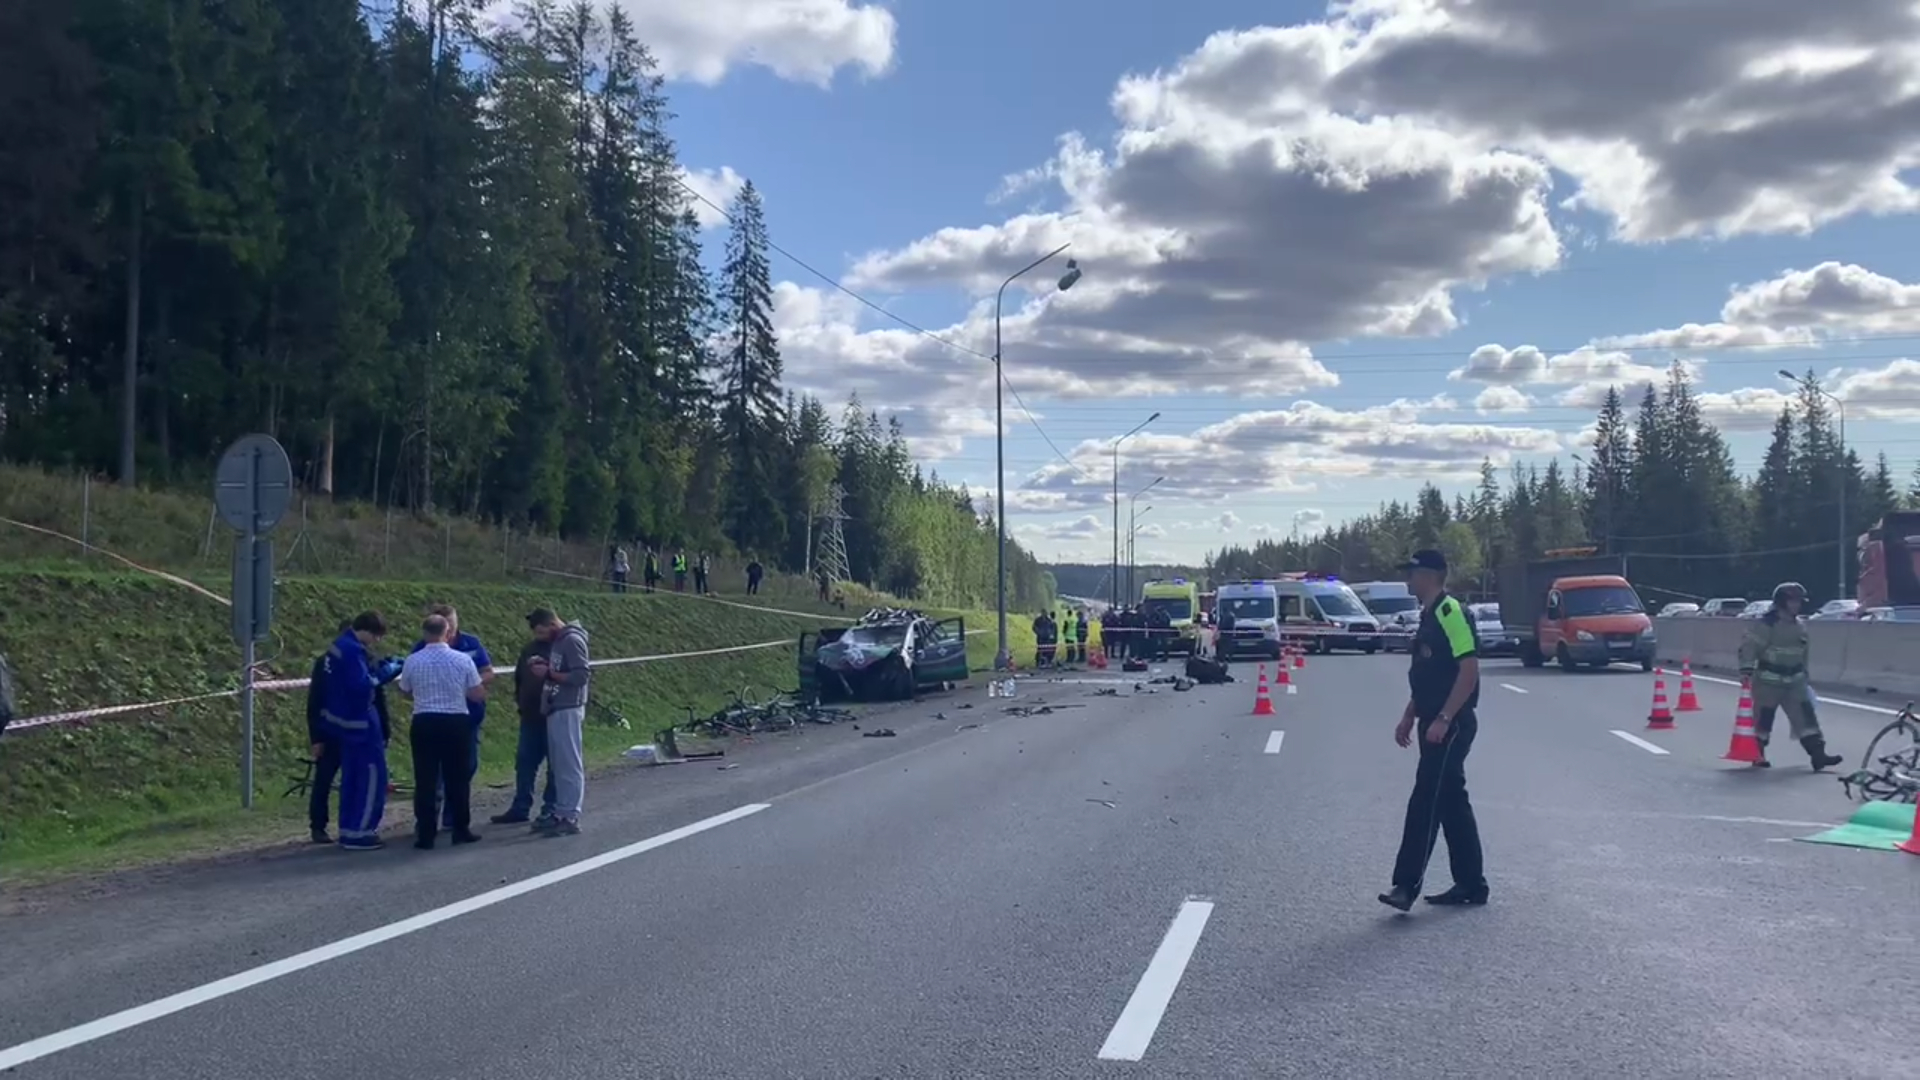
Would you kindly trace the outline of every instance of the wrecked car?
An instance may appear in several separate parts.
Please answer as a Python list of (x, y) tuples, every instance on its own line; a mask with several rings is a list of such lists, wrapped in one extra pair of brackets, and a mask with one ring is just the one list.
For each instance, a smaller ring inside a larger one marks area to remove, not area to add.
[(913, 610), (874, 609), (850, 627), (833, 627), (802, 635), (799, 645), (799, 672), (802, 696), (814, 701), (909, 700), (923, 689), (939, 689), (966, 679), (969, 671), (963, 619), (935, 620)]

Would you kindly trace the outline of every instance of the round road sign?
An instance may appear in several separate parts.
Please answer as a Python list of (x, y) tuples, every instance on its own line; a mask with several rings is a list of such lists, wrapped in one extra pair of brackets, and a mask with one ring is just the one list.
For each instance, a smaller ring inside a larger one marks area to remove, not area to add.
[(239, 439), (226, 451), (218, 465), (214, 490), (216, 505), (222, 520), (236, 531), (263, 533), (271, 530), (280, 522), (290, 507), (293, 491), (291, 463), (283, 447), (269, 435), (251, 434)]

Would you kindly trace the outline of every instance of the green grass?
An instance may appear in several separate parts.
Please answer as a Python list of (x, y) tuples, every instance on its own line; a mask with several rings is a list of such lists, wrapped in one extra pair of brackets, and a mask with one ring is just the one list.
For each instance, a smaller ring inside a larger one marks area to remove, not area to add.
[[(304, 799), (281, 797), (305, 754), (304, 691), (259, 694), (256, 716), (256, 810), (240, 811), (238, 702), (226, 699), (18, 733), (0, 738), (0, 868), (16, 880), (284, 841), (304, 835)], [(66, 572), (30, 569), (0, 573), (0, 637), (16, 671), (24, 715), (188, 696), (230, 688), (237, 683), (238, 651), (228, 636), (229, 609), (174, 583), (131, 572)], [(368, 607), (382, 610), (394, 628), (386, 650), (402, 651), (424, 606), (442, 600), (458, 605), (463, 628), (479, 635), (506, 668), (524, 641), (526, 611), (545, 604), (589, 628), (594, 656), (604, 659), (797, 639), (800, 632), (829, 620), (737, 608), (684, 596), (582, 592), (518, 585), (290, 579), (276, 592), (275, 641), (261, 650), (278, 677), (303, 677), (340, 620)], [(590, 761), (604, 763), (683, 717), (685, 704), (709, 711), (740, 685), (764, 694), (796, 685), (794, 648), (784, 645), (751, 652), (606, 669), (595, 676), (594, 697), (627, 717), (631, 731), (590, 724), (587, 742)], [(509, 698), (498, 695), (486, 728), (480, 783), (510, 780), (516, 724)], [(994, 637), (987, 633), (970, 639), (975, 667), (990, 664)], [(399, 742), (389, 755), (399, 779), (407, 779), (406, 753)], [(965, 612), (970, 629), (989, 629), (991, 615)], [(1031, 633), (1016, 637), (1016, 652), (1031, 657)], [(770, 607), (801, 607), (762, 598)]]

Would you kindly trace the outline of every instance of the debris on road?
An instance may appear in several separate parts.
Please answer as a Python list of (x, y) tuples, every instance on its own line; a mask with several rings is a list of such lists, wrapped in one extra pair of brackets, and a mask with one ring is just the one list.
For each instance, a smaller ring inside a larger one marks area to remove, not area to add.
[(1102, 805), (1110, 809), (1117, 808), (1117, 803), (1112, 800), (1093, 798), (1088, 798), (1085, 801)]
[(870, 738), (895, 737), (897, 734), (892, 728), (878, 728), (870, 731), (863, 732), (863, 737)]

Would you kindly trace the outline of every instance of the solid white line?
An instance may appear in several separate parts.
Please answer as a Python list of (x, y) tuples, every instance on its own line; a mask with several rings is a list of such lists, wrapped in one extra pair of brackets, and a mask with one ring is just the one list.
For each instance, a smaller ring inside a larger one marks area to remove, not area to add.
[[(1881, 706), (1827, 697), (1816, 694), (1816, 700), (1822, 704), (1829, 704), (1887, 716), (1899, 715), (1900, 710)], [(1741, 681), (1696, 673), (1692, 677), (1697, 681), (1703, 681), (1737, 688), (1742, 685)]]
[(1503, 683), (1500, 684), (1503, 688), (1516, 693), (1523, 694), (1527, 694), (1531, 692), (1517, 685)]
[(1175, 992), (1214, 908), (1213, 902), (1190, 898), (1182, 905), (1124, 1009), (1097, 1055), (1100, 1060), (1137, 1061), (1142, 1059)]
[(1613, 730), (1612, 734), (1655, 755), (1665, 756), (1669, 754), (1668, 750), (1653, 743), (1649, 742), (1623, 730)]
[(1270, 733), (1265, 746), (1264, 753), (1271, 755), (1276, 755), (1280, 753), (1284, 736), (1284, 731), (1277, 730)]
[(0, 1051), (0, 1072), (153, 1021), (486, 908), (565, 881), (769, 809), (770, 804), (750, 804), (566, 866), (182, 992)]

